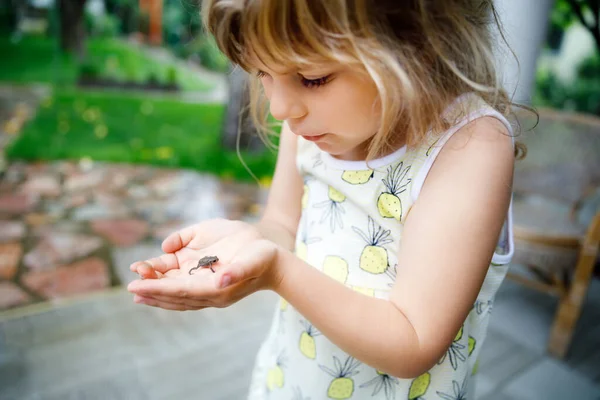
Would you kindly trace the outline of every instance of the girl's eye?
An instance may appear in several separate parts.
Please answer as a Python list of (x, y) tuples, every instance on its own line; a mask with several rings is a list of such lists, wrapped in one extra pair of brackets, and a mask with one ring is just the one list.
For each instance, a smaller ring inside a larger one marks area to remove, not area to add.
[(330, 76), (332, 75), (328, 75), (323, 77), (315, 79), (308, 79), (301, 76), (301, 81), (304, 86), (308, 88), (316, 88), (324, 85), (329, 82)]
[(257, 71), (256, 75), (258, 78), (262, 78), (267, 76), (267, 74), (263, 71), (259, 71), (261, 70)]

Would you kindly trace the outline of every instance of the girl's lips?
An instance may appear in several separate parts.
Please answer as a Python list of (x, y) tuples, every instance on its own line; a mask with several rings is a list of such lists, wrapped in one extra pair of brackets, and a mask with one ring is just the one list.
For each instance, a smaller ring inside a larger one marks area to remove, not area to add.
[(327, 134), (321, 134), (323, 135), (306, 136), (302, 136), (305, 140), (312, 141), (317, 141), (324, 137)]

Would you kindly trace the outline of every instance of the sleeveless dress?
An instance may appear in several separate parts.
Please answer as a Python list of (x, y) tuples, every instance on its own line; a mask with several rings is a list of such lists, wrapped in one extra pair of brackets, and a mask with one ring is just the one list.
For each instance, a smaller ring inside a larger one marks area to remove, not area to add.
[[(368, 162), (339, 160), (322, 151), (312, 142), (298, 138), (297, 166), (304, 180), (304, 194), (302, 198), (302, 213), (297, 232), (295, 254), (313, 267), (365, 295), (387, 300), (396, 278), (398, 252), (405, 220), (418, 196), (424, 181), (435, 159), (446, 142), (455, 132), (474, 119), (490, 116), (502, 121), (512, 136), (513, 129), (507, 119), (474, 94), (466, 94), (457, 99), (443, 115), (453, 123), (452, 128), (437, 137), (430, 137), (425, 144), (409, 150), (405, 147), (387, 156)], [(471, 374), (486, 334), (495, 295), (505, 276), (513, 253), (511, 205), (484, 282), (471, 311), (445, 354), (431, 370), (414, 379), (402, 379), (385, 374), (363, 363), (342, 351), (283, 299), (277, 305), (271, 329), (258, 353), (249, 391), (249, 400), (278, 399), (292, 400), (347, 399), (389, 400), (394, 399), (434, 399), (457, 400), (466, 398)]]

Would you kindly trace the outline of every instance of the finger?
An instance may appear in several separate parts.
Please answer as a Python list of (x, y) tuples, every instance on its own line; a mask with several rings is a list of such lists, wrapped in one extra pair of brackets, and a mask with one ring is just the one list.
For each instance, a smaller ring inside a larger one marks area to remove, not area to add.
[(162, 250), (166, 253), (172, 253), (177, 251), (186, 246), (194, 239), (195, 235), (195, 230), (197, 226), (195, 225), (183, 229), (173, 233), (168, 236), (162, 243)]
[(164, 302), (150, 298), (139, 296), (134, 296), (134, 302), (138, 304), (142, 304), (154, 307), (165, 309), (167, 310), (182, 311), (197, 310), (202, 309), (205, 307), (197, 308), (193, 308), (186, 305)]
[(127, 291), (143, 296), (168, 296), (186, 299), (189, 298), (201, 299), (212, 298), (217, 294), (212, 280), (203, 278), (197, 279), (193, 275), (185, 279), (168, 278), (162, 279), (136, 280), (129, 283), (127, 287)]
[(180, 268), (177, 257), (173, 254), (163, 254), (163, 255), (149, 259), (145, 261), (139, 261), (132, 264), (130, 268), (135, 272), (139, 272), (140, 267), (148, 265), (153, 269), (164, 274), (165, 273), (170, 270)]
[[(231, 232), (232, 226), (235, 222), (221, 219), (211, 219), (191, 226), (178, 231), (171, 234), (163, 241), (162, 246), (163, 251), (167, 253), (175, 252), (188, 245), (193, 241), (196, 248), (203, 248), (208, 246), (223, 237), (227, 232)], [(225, 227), (229, 227), (229, 229), (222, 229)]]
[(190, 298), (185, 299), (176, 297), (168, 296), (154, 295), (156, 296), (142, 296), (140, 297), (149, 298), (160, 302), (167, 303), (176, 304), (188, 306), (196, 309), (199, 307), (211, 307), (214, 305), (207, 300), (190, 299)]
[(142, 279), (161, 279), (164, 275), (160, 272), (157, 271), (148, 264), (144, 263), (137, 267), (137, 271), (139, 275), (140, 275)]

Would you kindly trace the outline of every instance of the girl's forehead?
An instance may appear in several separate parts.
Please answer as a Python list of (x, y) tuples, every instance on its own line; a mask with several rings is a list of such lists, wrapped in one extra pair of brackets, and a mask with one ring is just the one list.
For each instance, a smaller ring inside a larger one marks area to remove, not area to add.
[(309, 57), (301, 57), (290, 52), (290, 55), (282, 55), (276, 59), (276, 58), (269, 55), (264, 51), (249, 51), (246, 59), (249, 66), (262, 71), (271, 71), (282, 75), (294, 73), (301, 71), (319, 70), (332, 68), (340, 65), (339, 61), (317, 56)]

